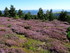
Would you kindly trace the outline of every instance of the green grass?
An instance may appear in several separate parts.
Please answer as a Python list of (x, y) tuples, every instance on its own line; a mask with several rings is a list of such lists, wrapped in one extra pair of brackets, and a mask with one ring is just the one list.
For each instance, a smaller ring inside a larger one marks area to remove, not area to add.
[(68, 48), (70, 48), (70, 43), (64, 43), (64, 45)]
[(0, 27), (6, 27), (4, 25), (0, 25)]
[(16, 36), (22, 39), (26, 39), (27, 41), (24, 43), (22, 43), (24, 44), (20, 43), (21, 44), (23, 45), (21, 47), (15, 46), (10, 47), (13, 48), (21, 48), (27, 53), (50, 53), (50, 51), (48, 50), (43, 49), (41, 46), (38, 45), (45, 45), (45, 42), (41, 42), (41, 41), (28, 38), (23, 35), (19, 35), (17, 34)]
[(70, 30), (67, 34), (67, 37), (70, 38)]
[(17, 34), (16, 36), (22, 39), (27, 38), (23, 35), (19, 35)]
[(23, 44), (25, 48), (26, 47), (28, 49), (33, 50), (33, 51), (37, 50), (38, 47), (37, 46), (43, 43), (37, 40), (27, 38), (28, 41), (27, 42)]

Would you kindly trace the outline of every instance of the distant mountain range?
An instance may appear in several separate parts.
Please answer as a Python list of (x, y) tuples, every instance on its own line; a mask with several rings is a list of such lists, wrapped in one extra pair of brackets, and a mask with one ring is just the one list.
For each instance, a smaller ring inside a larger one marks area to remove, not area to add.
[[(31, 12), (32, 15), (36, 15), (38, 12), (38, 10), (23, 10), (24, 14), (25, 13)], [(53, 13), (59, 12), (63, 11), (60, 9), (57, 10), (53, 10)], [(70, 14), (70, 10), (66, 10), (64, 11), (68, 11), (69, 15)], [(45, 14), (47, 10), (43, 10), (44, 12)], [(57, 13), (57, 14), (58, 14), (59, 13)]]
[[(37, 14), (39, 10), (21, 10), (25, 13), (31, 12), (32, 15), (37, 15)], [(58, 14), (59, 14), (59, 12), (63, 11), (60, 9), (57, 10), (53, 10), (53, 13)], [(63, 10), (65, 11), (69, 12), (67, 13), (70, 14), (70, 10)], [(47, 10), (43, 10), (43, 11), (45, 14)], [(4, 13), (4, 10), (1, 11)], [(17, 11), (17, 10), (16, 9), (16, 11)]]

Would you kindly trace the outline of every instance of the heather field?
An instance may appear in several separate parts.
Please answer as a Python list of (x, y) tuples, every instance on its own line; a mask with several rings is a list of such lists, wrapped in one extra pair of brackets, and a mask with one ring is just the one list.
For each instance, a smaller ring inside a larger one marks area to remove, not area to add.
[(28, 20), (16, 19), (5, 17), (0, 17), (0, 53), (70, 53), (70, 43), (67, 37), (67, 33), (66, 32), (68, 27), (70, 27), (69, 23), (56, 20), (50, 21), (35, 20), (34, 19)]

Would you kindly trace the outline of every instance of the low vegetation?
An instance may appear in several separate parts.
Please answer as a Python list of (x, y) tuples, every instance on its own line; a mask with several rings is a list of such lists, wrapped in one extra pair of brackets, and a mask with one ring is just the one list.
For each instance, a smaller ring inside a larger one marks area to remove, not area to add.
[(70, 42), (70, 27), (68, 27), (67, 32), (67, 37), (69, 40)]

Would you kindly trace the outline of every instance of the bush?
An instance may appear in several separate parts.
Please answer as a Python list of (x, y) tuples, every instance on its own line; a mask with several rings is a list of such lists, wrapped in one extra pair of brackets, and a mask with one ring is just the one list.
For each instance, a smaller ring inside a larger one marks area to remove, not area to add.
[(68, 27), (67, 32), (67, 37), (70, 42), (70, 27)]
[(9, 24), (8, 27), (11, 27), (11, 24)]
[(29, 12), (26, 14), (25, 15), (24, 19), (27, 20), (32, 19), (32, 16), (30, 12)]
[(32, 27), (28, 26), (23, 27), (26, 29), (30, 29)]
[(66, 22), (67, 21), (69, 24), (70, 22), (70, 14), (69, 16), (68, 14)]
[(70, 30), (67, 34), (67, 37), (70, 41)]
[(69, 28), (68, 26), (67, 31), (70, 31), (70, 27)]
[(0, 31), (4, 31), (5, 33), (6, 29), (0, 29)]
[(9, 21), (10, 21), (10, 19), (6, 20)]
[(15, 19), (19, 19), (19, 16), (16, 14), (14, 18)]

